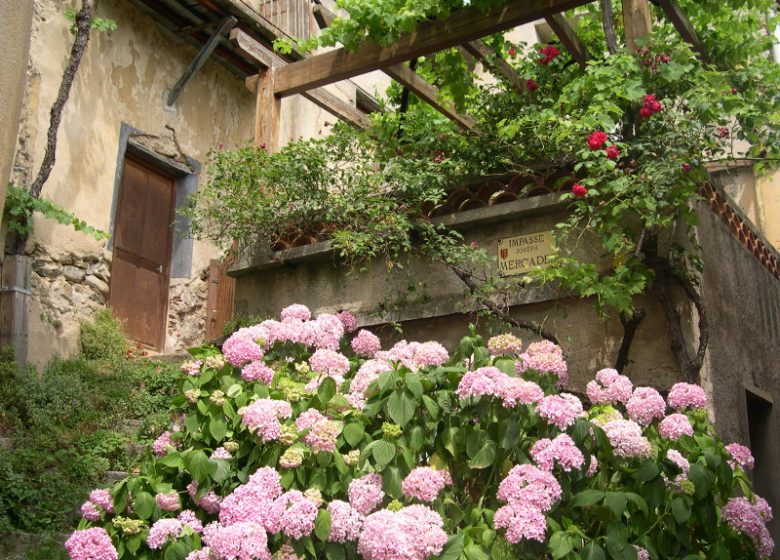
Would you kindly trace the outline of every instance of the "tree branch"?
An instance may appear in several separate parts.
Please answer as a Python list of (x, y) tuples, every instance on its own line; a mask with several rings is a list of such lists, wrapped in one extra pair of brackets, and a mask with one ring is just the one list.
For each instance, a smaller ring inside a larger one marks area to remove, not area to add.
[(451, 263), (447, 263), (447, 265), (465, 285), (469, 291), (476, 299), (478, 303), (499, 319), (514, 327), (529, 330), (533, 332), (542, 338), (550, 341), (558, 345), (559, 343), (556, 337), (537, 323), (532, 321), (525, 321), (516, 319), (503, 310), (494, 302), (484, 297), (478, 296), (478, 286), (474, 280), (471, 273)]
[(644, 318), (646, 314), (645, 310), (635, 310), (630, 318), (621, 312), (620, 319), (624, 329), (624, 334), (615, 363), (614, 369), (622, 373), (629, 360), (629, 352), (636, 332), (641, 322)]
[(89, 39), (93, 14), (91, 0), (82, 0), (81, 10), (77, 13), (75, 22), (77, 31), (75, 39), (59, 90), (57, 97), (51, 109), (50, 118), (50, 126), (48, 131), (45, 155), (37, 176), (30, 189), (30, 195), (35, 198), (39, 198), (44, 184), (48, 179), (55, 162), (55, 155), (58, 131), (64, 106), (68, 99), (75, 76), (87, 47)]
[(616, 54), (619, 49), (617, 40), (614, 29), (614, 23), (611, 0), (600, 0), (602, 15), (602, 25), (605, 35), (607, 47), (610, 54)]

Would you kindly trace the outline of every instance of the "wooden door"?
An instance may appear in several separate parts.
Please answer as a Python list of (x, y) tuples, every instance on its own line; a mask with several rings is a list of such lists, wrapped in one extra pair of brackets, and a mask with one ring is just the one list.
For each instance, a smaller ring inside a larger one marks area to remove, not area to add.
[(210, 261), (209, 274), (209, 283), (207, 299), (207, 305), (208, 313), (206, 329), (206, 337), (208, 341), (216, 340), (223, 336), (223, 328), (226, 322), (231, 319), (234, 313), (234, 302), (235, 280), (227, 275), (227, 270), (232, 260), (224, 260), (214, 259)]
[(161, 351), (164, 346), (167, 323), (167, 310), (173, 233), (172, 226), (175, 201), (175, 185), (174, 178), (138, 160), (127, 157), (124, 162), (119, 198), (115, 215), (114, 248), (110, 284), (109, 302), (117, 316), (125, 321), (127, 335), (133, 340), (155, 350)]

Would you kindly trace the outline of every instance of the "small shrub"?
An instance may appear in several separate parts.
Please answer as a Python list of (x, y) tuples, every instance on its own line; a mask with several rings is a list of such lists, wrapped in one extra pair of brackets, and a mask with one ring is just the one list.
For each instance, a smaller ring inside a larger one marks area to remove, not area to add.
[(229, 336), (241, 328), (248, 327), (259, 323), (268, 317), (256, 314), (252, 314), (236, 313), (223, 325), (223, 336)]
[(129, 348), (127, 340), (123, 332), (123, 323), (113, 315), (110, 310), (104, 309), (98, 311), (92, 323), (85, 321), (81, 323), (81, 346), (83, 358), (91, 359), (120, 360), (125, 356)]

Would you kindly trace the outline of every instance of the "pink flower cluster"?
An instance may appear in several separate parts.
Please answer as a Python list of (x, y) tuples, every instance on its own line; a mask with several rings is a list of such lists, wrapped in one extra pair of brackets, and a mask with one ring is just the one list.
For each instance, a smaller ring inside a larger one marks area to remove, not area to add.
[(180, 520), (173, 518), (160, 519), (153, 524), (150, 529), (146, 540), (147, 544), (153, 551), (161, 548), (168, 542), (169, 537), (178, 538), (181, 534), (183, 525)]
[(747, 498), (743, 497), (732, 498), (722, 509), (722, 517), (734, 530), (749, 537), (754, 545), (760, 558), (769, 557), (774, 549), (774, 542), (766, 526), (767, 522), (772, 520), (771, 508), (763, 498), (755, 496), (755, 503), (751, 503)]
[(274, 377), (275, 372), (261, 360), (257, 360), (251, 362), (242, 368), (241, 375), (242, 379), (247, 382), (260, 381), (266, 385), (270, 385)]
[(71, 560), (117, 560), (118, 553), (105, 529), (96, 527), (87, 529), (74, 531), (66, 541), (64, 546)]
[(155, 502), (160, 510), (173, 512), (181, 509), (181, 502), (178, 493), (175, 491), (171, 491), (167, 493), (157, 493), (155, 496)]
[(363, 515), (368, 515), (381, 504), (385, 494), (382, 489), (382, 479), (380, 475), (376, 473), (371, 473), (351, 481), (348, 488), (349, 503), (356, 511)]
[(606, 423), (603, 428), (612, 446), (615, 455), (622, 458), (649, 457), (651, 453), (651, 443), (643, 436), (641, 426), (632, 420), (613, 420)]
[(738, 466), (744, 470), (752, 470), (755, 465), (755, 460), (749, 448), (743, 445), (736, 443), (732, 443), (725, 446), (726, 450), (730, 456), (729, 464), (733, 470)]
[(307, 384), (305, 391), (312, 392), (316, 391), (319, 386), (326, 377), (331, 377), (339, 388), (344, 382), (345, 376), (349, 371), (350, 367), (350, 362), (345, 356), (338, 352), (327, 349), (317, 349), (309, 359), (311, 370), (319, 375), (313, 379)]
[(194, 503), (208, 513), (213, 514), (219, 513), (222, 499), (212, 490), (208, 491), (205, 495), (200, 498), (197, 497), (198, 488), (198, 484), (196, 481), (192, 481), (187, 487), (188, 494), (193, 502)]
[(375, 354), (376, 357), (385, 360), (399, 362), (414, 372), (426, 366), (438, 366), (443, 364), (449, 359), (449, 355), (446, 349), (439, 343), (434, 341), (430, 341), (422, 343), (416, 342), (409, 342), (402, 340), (396, 344), (388, 351), (380, 351)]
[(176, 517), (183, 525), (187, 525), (191, 528), (193, 532), (198, 533), (198, 534), (202, 532), (203, 526), (200, 520), (195, 513), (191, 510), (184, 510)]
[(282, 322), (298, 321), (305, 322), (311, 320), (311, 312), (307, 306), (300, 304), (293, 304), (282, 309), (280, 313), (280, 318)]
[(607, 368), (597, 372), (595, 380), (591, 381), (587, 384), (586, 391), (588, 398), (594, 405), (609, 404), (625, 404), (632, 395), (633, 386), (629, 378), (621, 374), (615, 369)]
[(461, 378), (456, 392), (461, 399), (466, 399), (473, 396), (490, 396), (502, 399), (502, 403), (505, 408), (512, 408), (519, 404), (527, 405), (537, 402), (544, 397), (543, 391), (537, 384), (518, 377), (511, 377), (502, 372), (498, 368), (490, 366), (480, 368), (473, 372), (468, 372)]
[(506, 539), (513, 545), (525, 539), (543, 542), (546, 537), (547, 526), (545, 515), (562, 495), (561, 486), (551, 473), (529, 464), (514, 466), (500, 484), (497, 494), (497, 498), (508, 503), (496, 511), (494, 518), (495, 529), (506, 529)]
[(530, 453), (533, 460), (541, 469), (548, 471), (552, 471), (556, 463), (565, 471), (569, 472), (573, 469), (579, 469), (583, 466), (585, 458), (570, 436), (566, 434), (561, 434), (552, 440), (545, 438), (538, 440), (533, 446)]
[(360, 534), (365, 516), (360, 513), (351, 505), (347, 502), (340, 500), (333, 500), (328, 505), (327, 510), (331, 516), (331, 526), (328, 541), (342, 543), (349, 541), (357, 541)]
[(661, 419), (665, 417), (666, 404), (662, 396), (655, 389), (648, 387), (639, 387), (634, 390), (632, 395), (626, 403), (626, 409), (630, 418), (641, 425), (646, 426), (650, 424), (653, 420), (657, 418)]
[(249, 405), (239, 410), (238, 413), (242, 418), (242, 423), (247, 426), (250, 432), (257, 432), (264, 444), (265, 443), (278, 439), (282, 433), (280, 418), (289, 418), (292, 414), (292, 410), (290, 404), (286, 401), (270, 399), (260, 399)]
[(527, 348), (525, 352), (520, 355), (520, 359), (516, 365), (517, 373), (521, 374), (528, 370), (534, 370), (543, 374), (552, 374), (557, 377), (559, 386), (564, 386), (568, 380), (568, 367), (563, 357), (563, 352), (561, 348), (550, 341), (544, 340), (544, 341), (532, 343)]
[(384, 509), (366, 517), (358, 543), (358, 553), (366, 560), (425, 560), (430, 557), (439, 555), (447, 541), (447, 535), (443, 529), (443, 522), (438, 513), (423, 505), (411, 505), (394, 512)]
[(687, 478), (688, 473), (690, 469), (690, 462), (678, 451), (673, 449), (669, 449), (666, 455), (667, 459), (676, 465), (682, 472), (676, 480), (679, 482), (680, 478), (681, 479)]
[(336, 315), (341, 322), (345, 330), (345, 332), (350, 333), (354, 332), (357, 328), (357, 320), (356, 316), (352, 313), (345, 310), (340, 312)]
[(350, 391), (348, 398), (353, 406), (363, 409), (365, 399), (368, 398), (367, 391), (372, 382), (378, 379), (381, 374), (394, 369), (387, 361), (379, 359), (371, 359), (362, 364), (350, 383)]
[(152, 446), (152, 450), (154, 454), (161, 457), (168, 453), (168, 448), (178, 448), (178, 443), (173, 441), (171, 438), (171, 431), (165, 431), (153, 442)]
[(236, 523), (228, 526), (224, 526), (217, 523), (212, 523), (204, 527), (202, 541), (208, 546), (210, 554), (218, 560), (271, 560), (266, 532), (261, 524), (249, 521)]
[(104, 489), (95, 489), (90, 493), (89, 498), (81, 507), (81, 513), (84, 518), (89, 521), (95, 521), (99, 520), (101, 516), (101, 512), (114, 513), (113, 500), (109, 491)]
[(556, 426), (559, 430), (564, 430), (573, 425), (577, 418), (583, 414), (583, 408), (582, 403), (578, 397), (572, 394), (566, 393), (562, 393), (559, 395), (549, 395), (542, 398), (536, 407), (537, 413), (550, 424)]
[(707, 405), (707, 398), (703, 389), (698, 385), (686, 383), (676, 383), (670, 390), (667, 398), (669, 406), (676, 410), (680, 410), (688, 408), (705, 408)]
[(333, 452), (336, 448), (336, 440), (340, 432), (340, 425), (321, 414), (317, 409), (308, 409), (300, 415), (296, 420), (296, 426), (299, 431), (309, 430), (302, 440), (316, 453), (322, 451)]
[(219, 521), (224, 525), (231, 525), (238, 522), (251, 521), (263, 524), (267, 520), (271, 518), (274, 500), (282, 494), (282, 488), (280, 484), (280, 475), (273, 469), (269, 467), (262, 467), (255, 472), (246, 483), (235, 488), (232, 493), (225, 497), (222, 502), (219, 514)]
[(401, 487), (403, 495), (412, 498), (416, 498), (425, 502), (432, 502), (446, 486), (451, 486), (453, 482), (450, 473), (446, 470), (439, 470), (428, 467), (419, 467), (412, 470), (403, 481)]
[(679, 413), (675, 413), (666, 417), (660, 422), (658, 427), (661, 437), (672, 440), (677, 440), (683, 436), (693, 436), (694, 430), (687, 416)]
[(509, 333), (492, 337), (488, 340), (487, 347), (491, 355), (497, 356), (501, 355), (512, 356), (518, 356), (522, 351), (522, 343), (521, 339)]
[(201, 371), (201, 367), (203, 364), (203, 360), (197, 359), (199, 360), (188, 361), (181, 364), (180, 370), (184, 373), (189, 376), (196, 376), (200, 375)]
[(379, 338), (368, 330), (362, 329), (358, 333), (351, 341), (351, 346), (354, 352), (359, 355), (368, 358), (373, 358), (377, 352), (381, 351), (381, 343)]
[(223, 344), (222, 351), (227, 361), (235, 367), (241, 367), (250, 362), (257, 361), (263, 357), (264, 353), (263, 349), (252, 339), (245, 334), (242, 329), (229, 337)]

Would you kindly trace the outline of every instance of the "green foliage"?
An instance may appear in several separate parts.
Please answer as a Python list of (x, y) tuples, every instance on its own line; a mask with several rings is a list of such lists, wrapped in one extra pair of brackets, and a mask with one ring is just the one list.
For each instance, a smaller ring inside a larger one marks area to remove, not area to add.
[(267, 317), (255, 314), (236, 313), (224, 324), (222, 333), (224, 336), (228, 336), (241, 328), (251, 326), (261, 322)]
[[(84, 347), (93, 353), (66, 360), (54, 359), (40, 375), (30, 366), (21, 370), (14, 364), (12, 352), (5, 350), (0, 361), (0, 433), (10, 439), (10, 447), (0, 449), (0, 531), (62, 532), (74, 527), (85, 491), (101, 486), (101, 479), (107, 470), (128, 471), (140, 460), (132, 446), (146, 443), (171, 421), (168, 412), (172, 388), (179, 375), (177, 366), (158, 362), (123, 359), (126, 343), (110, 316), (99, 316), (90, 328), (93, 343)], [(112, 340), (122, 351), (111, 351), (106, 345)], [(106, 337), (98, 343), (97, 336)]]
[[(694, 239), (685, 239), (684, 227), (696, 223), (694, 206), (709, 163), (739, 157), (754, 158), (759, 172), (780, 159), (780, 67), (767, 57), (771, 41), (764, 29), (777, 26), (772, 0), (680, 2), (701, 34), (711, 62), (704, 65), (657, 10), (657, 25), (642, 49), (595, 56), (584, 68), (573, 62), (565, 50), (548, 64), (540, 64), (539, 45), (512, 45), (499, 35), (486, 39), (525, 80), (533, 80), (539, 89), (519, 93), (508, 83), (485, 85), (474, 81), (459, 53), (447, 50), (420, 61), (417, 70), (477, 119), (476, 133), (465, 133), (424, 104), (412, 101), (405, 113), (373, 114), (371, 128), (360, 133), (339, 125), (328, 139), (294, 142), (275, 155), (249, 149), (213, 154), (211, 183), (198, 196), (192, 210), (197, 233), (228, 245), (235, 240), (247, 244), (277, 239), (288, 229), (316, 225), (329, 231), (340, 256), (359, 270), (367, 259), (380, 257), (397, 269), (415, 251), (480, 275), (480, 293), (510, 292), (528, 285), (498, 278), (494, 258), (466, 249), (457, 233), (420, 218), (422, 206), (439, 203), (447, 192), (470, 177), (541, 170), (566, 171), (589, 192), (579, 199), (566, 192), (570, 217), (557, 226), (559, 253), (550, 260), (551, 267), (534, 273), (529, 280), (555, 283), (593, 301), (598, 311), (631, 313), (635, 297), (653, 285), (658, 261), (670, 261), (672, 270), (694, 282), (700, 264)], [(444, 17), (466, 3), (481, 9), (501, 2), (423, 2), (346, 0), (340, 4), (350, 15), (301, 47), (341, 43), (351, 49), (369, 38), (386, 45), (422, 21)], [(597, 2), (582, 8), (577, 30), (591, 54), (607, 52)], [(590, 150), (586, 138), (594, 131), (606, 132), (620, 155), (609, 159), (603, 149)], [(650, 116), (640, 116), (644, 96), (654, 94), (663, 109)], [(389, 89), (389, 107), (399, 105), (401, 88)], [(675, 241), (671, 254), (657, 251)]]
[[(99, 32), (103, 32), (107, 33), (118, 29), (115, 20), (97, 17), (93, 17), (90, 23), (90, 28)], [(78, 11), (71, 7), (67, 7), (65, 13), (66, 19), (72, 22), (70, 30), (72, 34), (76, 34), (76, 26), (75, 22)]]
[(105, 360), (119, 360), (124, 358), (129, 348), (129, 345), (123, 331), (124, 326), (122, 321), (115, 317), (109, 309), (102, 309), (97, 311), (92, 321), (82, 321), (80, 325), (81, 333), (80, 341), (82, 354), (86, 359)]
[(20, 238), (28, 238), (33, 232), (33, 225), (32, 216), (34, 212), (39, 212), (45, 217), (61, 224), (72, 226), (76, 230), (99, 240), (108, 239), (108, 234), (89, 225), (58, 205), (48, 200), (32, 197), (27, 190), (8, 184), (3, 219), (3, 223)]

